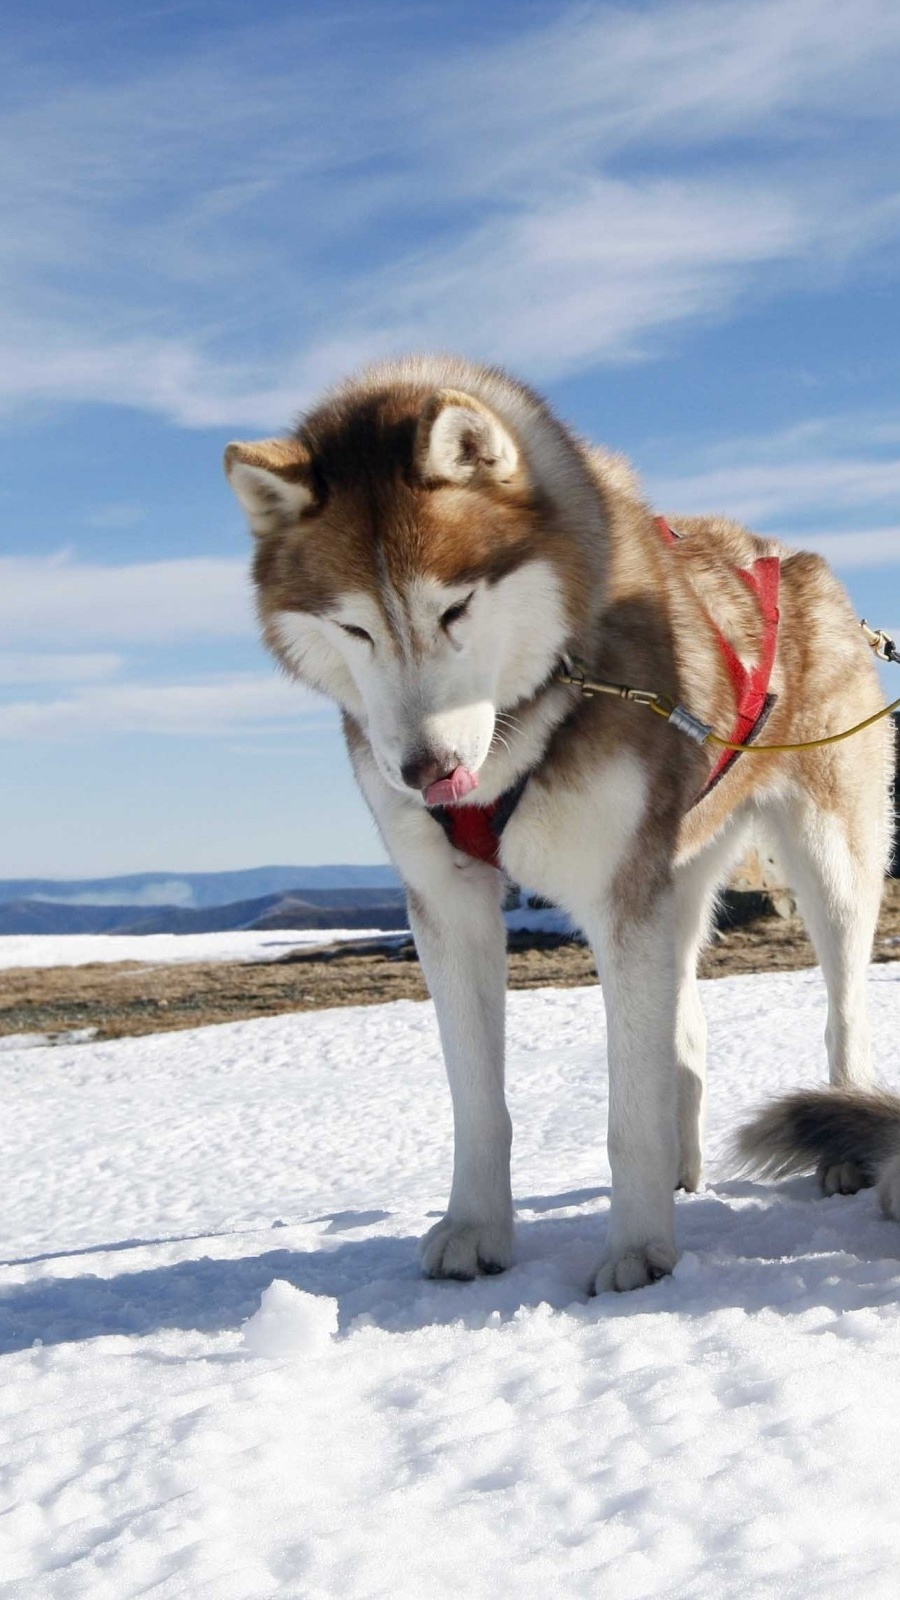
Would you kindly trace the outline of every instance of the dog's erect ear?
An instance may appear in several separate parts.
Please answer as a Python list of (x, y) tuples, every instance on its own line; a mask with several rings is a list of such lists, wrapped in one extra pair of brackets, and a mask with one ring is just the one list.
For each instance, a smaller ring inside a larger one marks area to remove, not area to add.
[(447, 388), (434, 394), (425, 406), (418, 423), (415, 447), (415, 467), (420, 480), (427, 484), (465, 485), (480, 482), (511, 488), (524, 486), (527, 476), (518, 446), (500, 419), (478, 398)]
[(224, 459), (225, 472), (234, 491), (246, 512), (252, 531), (261, 536), (295, 524), (304, 515), (315, 509), (319, 503), (309, 453), (297, 439), (276, 438), (249, 443), (233, 442), (226, 447)]

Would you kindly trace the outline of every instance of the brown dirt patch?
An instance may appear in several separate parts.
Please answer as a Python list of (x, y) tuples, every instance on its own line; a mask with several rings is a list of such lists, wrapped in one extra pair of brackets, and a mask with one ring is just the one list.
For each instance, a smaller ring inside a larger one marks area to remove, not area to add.
[[(106, 1039), (292, 1012), (426, 997), (426, 988), (416, 959), (399, 959), (391, 949), (336, 945), (266, 963), (190, 963), (155, 966), (136, 962), (8, 971), (0, 975), (0, 1034), (39, 1033), (52, 1036), (87, 1027)], [(798, 917), (767, 916), (720, 932), (701, 960), (701, 976), (713, 978), (741, 973), (796, 969), (814, 964), (814, 955)], [(577, 944), (517, 935), (510, 952), (510, 987), (516, 989), (586, 985), (596, 981), (589, 951)], [(900, 879), (887, 883), (873, 960), (900, 960)]]

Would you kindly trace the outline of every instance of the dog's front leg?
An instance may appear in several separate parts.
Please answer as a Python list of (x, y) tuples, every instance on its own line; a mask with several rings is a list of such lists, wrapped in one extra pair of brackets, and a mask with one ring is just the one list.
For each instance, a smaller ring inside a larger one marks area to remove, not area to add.
[(674, 1192), (678, 1163), (675, 1043), (674, 907), (668, 890), (638, 919), (603, 917), (590, 929), (602, 981), (607, 1020), (609, 1087), (608, 1151), (612, 1175), (612, 1202), (606, 1250), (594, 1282), (595, 1292), (641, 1288), (673, 1270), (677, 1257), (674, 1235)]
[(510, 1171), (511, 1126), (504, 1096), (504, 1023), (506, 972), (506, 935), (500, 908), (501, 880), (495, 869), (474, 864), (460, 868), (452, 865), (433, 882), (409, 891), (409, 912), (416, 945), (435, 1005), (453, 1104), (455, 1147), (452, 1187), (446, 1215), (424, 1237), (421, 1254), (424, 1270), (428, 1276), (471, 1279), (479, 1272), (498, 1272), (511, 1264), (513, 1229)]

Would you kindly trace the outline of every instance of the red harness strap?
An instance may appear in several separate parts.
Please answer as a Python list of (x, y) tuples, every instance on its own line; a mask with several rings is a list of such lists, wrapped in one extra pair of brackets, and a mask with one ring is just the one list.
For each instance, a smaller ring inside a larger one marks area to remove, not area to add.
[[(771, 703), (769, 688), (776, 653), (779, 619), (780, 557), (759, 557), (750, 569), (738, 568), (734, 569), (757, 599), (763, 623), (763, 632), (757, 666), (747, 669), (716, 624), (712, 623), (720, 650), (724, 658), (735, 693), (737, 703), (735, 720), (729, 742), (746, 744), (758, 731)], [(737, 758), (739, 752), (722, 750), (704, 789), (704, 795)]]
[(673, 529), (665, 517), (658, 516), (654, 519), (658, 530), (665, 543), (672, 545), (680, 542), (682, 536)]
[(505, 826), (515, 809), (528, 781), (529, 773), (525, 773), (509, 790), (503, 793), (493, 802), (485, 806), (467, 805), (433, 807), (431, 813), (443, 828), (451, 844), (459, 850), (494, 867), (500, 867), (499, 849), (501, 837)]
[[(712, 617), (706, 614), (725, 662), (736, 697), (736, 714), (730, 737), (731, 743), (746, 743), (759, 731), (772, 703), (769, 688), (776, 653), (779, 621), (780, 557), (758, 557), (750, 569), (736, 567), (732, 569), (757, 598), (763, 623), (763, 632), (758, 663), (754, 668), (747, 669)], [(698, 798), (702, 798), (736, 760), (740, 752), (723, 750)], [(681, 537), (662, 516), (655, 518), (658, 531), (666, 544), (675, 545)]]
[(444, 808), (449, 814), (448, 838), (455, 848), (473, 857), (494, 866), (499, 866), (499, 854), (500, 838), (491, 825), (499, 803), (496, 801), (487, 806), (470, 805)]

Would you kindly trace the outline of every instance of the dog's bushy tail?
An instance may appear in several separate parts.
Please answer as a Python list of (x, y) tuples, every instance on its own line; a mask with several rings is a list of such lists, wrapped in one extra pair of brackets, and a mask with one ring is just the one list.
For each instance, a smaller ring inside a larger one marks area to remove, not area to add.
[(858, 1168), (864, 1184), (876, 1183), (887, 1163), (900, 1154), (900, 1096), (881, 1090), (830, 1089), (797, 1092), (768, 1105), (737, 1133), (734, 1150), (742, 1172), (774, 1178), (851, 1163)]

